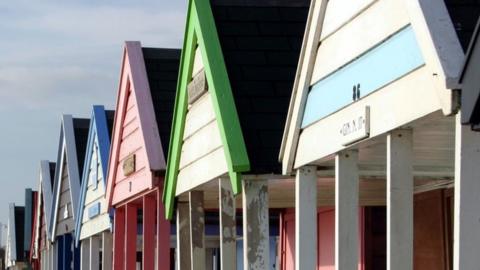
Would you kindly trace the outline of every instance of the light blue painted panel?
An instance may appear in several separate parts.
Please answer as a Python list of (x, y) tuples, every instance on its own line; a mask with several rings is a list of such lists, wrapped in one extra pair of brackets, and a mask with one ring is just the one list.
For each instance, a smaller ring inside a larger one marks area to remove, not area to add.
[(313, 85), (308, 95), (301, 128), (305, 127), (353, 102), (353, 88), (360, 85), (360, 98), (365, 96), (374, 91), (379, 89), (425, 64), (413, 30), (411, 26), (407, 26), (383, 42), (343, 67), (320, 80), (320, 81)]

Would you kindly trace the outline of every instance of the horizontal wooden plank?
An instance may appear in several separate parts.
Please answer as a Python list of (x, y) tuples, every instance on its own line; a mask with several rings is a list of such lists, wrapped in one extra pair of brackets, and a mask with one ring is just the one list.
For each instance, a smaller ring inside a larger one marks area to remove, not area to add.
[(85, 200), (85, 205), (92, 203), (94, 201), (98, 201), (96, 200), (104, 198), (105, 190), (104, 192), (104, 187), (101, 183), (100, 185), (98, 185), (96, 189), (93, 186), (93, 185), (89, 187), (86, 193)]
[(139, 149), (131, 154), (135, 154), (135, 172), (127, 176), (126, 177), (122, 167), (125, 159), (129, 156), (122, 158), (119, 162), (119, 166), (115, 180), (117, 183), (129, 178), (133, 175), (137, 174), (137, 172), (144, 170), (148, 167), (148, 161), (146, 156), (143, 151), (143, 149)]
[(184, 140), (186, 139), (203, 127), (214, 120), (216, 117), (214, 111), (211, 97), (209, 93), (206, 93), (191, 106), (188, 111), (186, 117), (185, 123)]
[(123, 200), (127, 199), (134, 195), (151, 188), (152, 184), (152, 173), (144, 169), (136, 172), (125, 179), (116, 183), (113, 195), (112, 204), (114, 205), (119, 203)]
[(201, 52), (199, 47), (197, 47), (196, 51), (195, 49), (194, 63), (192, 73), (194, 75), (198, 73), (198, 72), (204, 68), (203, 60), (202, 59)]
[(80, 238), (81, 240), (94, 235), (98, 234), (102, 232), (110, 229), (110, 219), (108, 214), (105, 214), (98, 216), (94, 219), (90, 220), (82, 225), (81, 229)]
[(409, 17), (402, 1), (378, 1), (346, 25), (324, 40), (322, 42), (318, 48), (315, 64), (311, 80), (312, 85), (327, 75), (346, 64), (387, 38), (391, 35), (407, 25), (409, 22)]

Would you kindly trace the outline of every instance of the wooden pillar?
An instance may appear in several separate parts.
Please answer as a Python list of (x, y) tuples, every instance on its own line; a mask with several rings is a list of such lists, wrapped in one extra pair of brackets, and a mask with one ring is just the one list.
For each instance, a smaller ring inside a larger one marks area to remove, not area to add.
[(317, 180), (316, 167), (312, 166), (306, 166), (297, 170), (295, 186), (295, 237), (295, 269), (299, 270), (304, 269), (317, 269), (317, 229)]
[(155, 264), (155, 249), (156, 243), (155, 239), (156, 219), (156, 193), (155, 196), (150, 195), (144, 196), (143, 201), (143, 270), (154, 270)]
[(90, 265), (89, 266), (90, 258), (90, 238), (87, 238), (81, 241), (81, 257), (80, 268), (83, 270), (88, 270)]
[[(165, 208), (163, 204), (162, 199), (163, 190), (161, 187), (158, 192), (157, 199), (157, 244), (157, 262), (159, 270), (170, 270), (171, 261), (170, 260), (170, 238), (171, 226), (170, 221), (165, 218)], [(163, 184), (159, 186), (163, 187)]]
[(189, 203), (187, 202), (178, 202), (177, 207), (177, 262), (179, 270), (191, 270), (191, 259), (190, 240), (190, 226)]
[(206, 266), (205, 239), (205, 225), (204, 202), (204, 196), (203, 191), (189, 191), (189, 209), (190, 217), (191, 257), (191, 270), (205, 270)]
[(359, 203), (359, 185), (358, 162), (358, 153), (355, 151), (344, 151), (336, 154), (335, 175), (336, 176), (335, 183), (335, 269), (340, 270), (357, 270), (359, 258), (358, 250), (359, 242), (359, 219), (358, 215)]
[(235, 200), (231, 186), (230, 178), (224, 178), (219, 180), (219, 206), (220, 228), (220, 269), (225, 270), (236, 270), (236, 253), (237, 255), (236, 246), (236, 211)]
[(470, 127), (461, 125), (460, 114), (459, 112), (456, 117), (455, 152), (455, 180), (454, 213), (454, 247), (453, 251), (454, 259), (454, 270), (478, 269), (480, 265), (480, 161), (480, 133), (472, 131)]
[(110, 231), (106, 231), (102, 233), (102, 264), (103, 270), (111, 270), (112, 268), (112, 259), (113, 261), (112, 254), (113, 236), (111, 232)]
[(136, 205), (132, 203), (126, 205), (126, 216), (125, 223), (126, 227), (125, 240), (125, 270), (136, 269), (136, 255), (137, 249), (136, 251), (137, 237), (137, 216), (138, 210)]
[(120, 207), (116, 208), (114, 218), (114, 241), (113, 260), (114, 258), (113, 265), (113, 270), (125, 270), (125, 207)]
[(413, 176), (413, 155), (412, 130), (396, 130), (387, 135), (387, 269), (392, 270), (413, 270), (413, 189), (414, 185)]
[(97, 236), (94, 236), (90, 237), (90, 270), (99, 270), (100, 268), (100, 255), (99, 257), (100, 249), (100, 240)]
[(243, 235), (244, 241), (243, 245), (244, 270), (265, 270), (270, 269), (269, 255), (269, 223), (268, 200), (268, 184), (267, 180), (243, 180), (242, 183), (243, 187), (242, 191), (243, 217)]

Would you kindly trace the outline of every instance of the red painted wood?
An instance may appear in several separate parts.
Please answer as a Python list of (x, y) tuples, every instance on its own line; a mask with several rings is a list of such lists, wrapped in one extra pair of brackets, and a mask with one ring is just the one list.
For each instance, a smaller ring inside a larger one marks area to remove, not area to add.
[(136, 269), (136, 255), (137, 249), (136, 251), (137, 237), (137, 218), (138, 210), (135, 204), (130, 203), (126, 205), (125, 232), (125, 270)]
[(120, 207), (115, 210), (114, 221), (114, 236), (113, 259), (113, 270), (125, 270), (125, 262), (124, 258), (125, 254), (125, 207)]
[(154, 270), (155, 264), (155, 254), (156, 240), (155, 236), (156, 224), (156, 214), (157, 216), (156, 207), (156, 200), (157, 194), (153, 195), (155, 196), (150, 195), (144, 196), (143, 201), (143, 270)]
[[(161, 199), (162, 198), (163, 188), (159, 188), (157, 198), (158, 207), (157, 208), (158, 212), (157, 217), (157, 223), (158, 227), (157, 230), (158, 256), (158, 260), (159, 270), (167, 270), (171, 269), (170, 266), (172, 262), (170, 254), (170, 234), (171, 226), (170, 221), (165, 219), (165, 208)], [(158, 186), (163, 187), (163, 181), (162, 180)]]

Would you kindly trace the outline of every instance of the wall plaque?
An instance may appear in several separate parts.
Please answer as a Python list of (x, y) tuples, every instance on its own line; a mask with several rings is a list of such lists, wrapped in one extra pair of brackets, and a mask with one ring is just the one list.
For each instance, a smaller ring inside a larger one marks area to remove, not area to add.
[(343, 122), (340, 126), (340, 134), (343, 138), (342, 145), (346, 146), (368, 137), (369, 137), (370, 133), (370, 109), (368, 105), (353, 114), (350, 118)]
[(131, 154), (124, 160), (123, 165), (123, 170), (124, 176), (128, 176), (135, 172), (136, 168), (135, 163), (136, 157), (135, 159), (135, 154)]
[(194, 76), (192, 80), (188, 85), (188, 104), (192, 104), (197, 100), (205, 93), (208, 91), (208, 85), (206, 77), (206, 74), (204, 69), (203, 69), (195, 75)]

